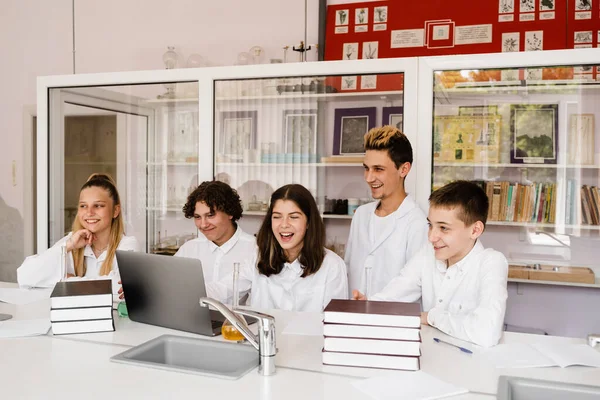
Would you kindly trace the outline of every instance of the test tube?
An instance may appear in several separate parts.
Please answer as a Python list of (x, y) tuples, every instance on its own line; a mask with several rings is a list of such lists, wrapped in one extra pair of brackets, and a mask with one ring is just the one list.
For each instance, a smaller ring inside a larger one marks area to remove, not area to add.
[(365, 266), (365, 288), (364, 295), (368, 300), (371, 295), (371, 281), (372, 267), (370, 266)]
[(232, 285), (233, 290), (232, 307), (234, 309), (238, 307), (239, 307), (239, 292), (238, 283), (239, 271), (240, 263), (238, 262), (234, 262), (233, 265), (233, 287)]
[(66, 243), (62, 245), (61, 246), (61, 257), (60, 274), (61, 278), (59, 279), (63, 280), (66, 279), (67, 268), (66, 263), (66, 253), (67, 255), (66, 248)]

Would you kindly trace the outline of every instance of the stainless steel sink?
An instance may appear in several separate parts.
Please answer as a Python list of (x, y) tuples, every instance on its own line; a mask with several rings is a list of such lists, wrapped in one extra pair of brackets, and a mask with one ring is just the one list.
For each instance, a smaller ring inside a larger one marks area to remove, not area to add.
[(565, 399), (574, 400), (597, 400), (600, 396), (600, 387), (587, 385), (559, 382), (517, 377), (499, 376), (497, 400), (561, 400)]
[(259, 362), (259, 354), (252, 346), (236, 343), (192, 338), (169, 335), (163, 335), (112, 357), (110, 361), (180, 372), (203, 375), (227, 379), (237, 379), (258, 366)]

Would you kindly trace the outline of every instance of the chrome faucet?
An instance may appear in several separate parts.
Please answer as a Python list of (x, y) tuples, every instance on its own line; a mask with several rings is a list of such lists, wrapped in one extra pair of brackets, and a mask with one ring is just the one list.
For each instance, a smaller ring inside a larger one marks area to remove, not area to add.
[[(277, 352), (276, 344), (275, 325), (275, 320), (273, 316), (255, 311), (242, 309), (235, 309), (231, 310), (226, 306), (220, 302), (214, 299), (202, 296), (199, 300), (199, 304), (204, 307), (212, 306), (220, 312), (250, 343), (253, 347), (259, 351), (259, 362), (258, 373), (262, 375), (267, 376), (275, 374), (275, 356)], [(258, 319), (258, 334), (256, 337), (248, 327), (243, 319), (236, 314), (238, 314)]]

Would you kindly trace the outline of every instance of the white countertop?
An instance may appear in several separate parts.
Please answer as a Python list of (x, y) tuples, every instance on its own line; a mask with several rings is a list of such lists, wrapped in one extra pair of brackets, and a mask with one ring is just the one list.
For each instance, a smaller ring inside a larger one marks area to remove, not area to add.
[[(86, 398), (128, 397), (161, 398), (174, 395), (179, 398), (216, 395), (238, 397), (246, 399), (365, 399), (364, 395), (350, 384), (358, 379), (394, 372), (363, 368), (323, 366), (321, 362), (322, 336), (286, 333), (286, 326), (295, 321), (294, 326), (319, 326), (322, 322), (321, 313), (298, 313), (273, 310), (276, 321), (278, 355), (276, 359), (277, 373), (271, 377), (260, 377), (256, 371), (251, 371), (239, 380), (232, 381), (110, 362), (109, 357), (163, 334), (190, 336), (208, 340), (224, 340), (220, 337), (210, 338), (174, 330), (137, 323), (115, 315), (116, 332), (58, 336), (49, 335), (32, 338), (0, 339), (0, 352), (2, 359), (0, 366), (0, 382), (10, 382), (0, 387), (3, 398), (32, 398), (45, 397), (50, 393), (60, 393), (60, 399), (75, 398), (84, 394)], [(497, 369), (478, 354), (478, 347), (449, 337), (426, 325), (422, 329), (422, 347), (421, 370), (455, 385), (468, 388), (471, 393), (453, 398), (458, 399), (491, 399), (496, 392), (498, 376), (509, 375), (576, 383), (599, 385), (600, 381), (600, 369), (585, 367), (513, 369)], [(18, 306), (0, 303), (0, 313), (12, 313), (16, 319), (40, 318), (49, 315), (49, 301), (45, 300), (33, 304)], [(542, 336), (509, 332), (504, 334), (503, 343), (552, 342), (556, 344), (578, 342), (584, 343), (583, 339)], [(458, 343), (475, 351), (474, 355), (467, 355), (451, 347), (433, 342), (434, 336)], [(0, 284), (4, 287), (13, 285)]]

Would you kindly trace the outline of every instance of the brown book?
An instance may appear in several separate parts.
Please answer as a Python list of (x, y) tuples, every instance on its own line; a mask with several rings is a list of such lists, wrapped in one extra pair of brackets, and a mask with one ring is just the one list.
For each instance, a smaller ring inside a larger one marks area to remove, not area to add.
[(387, 369), (416, 371), (420, 369), (420, 358), (415, 356), (401, 356), (381, 355), (367, 354), (347, 353), (323, 351), (322, 356), (323, 364), (330, 365), (352, 366), (361, 367)]
[(420, 329), (416, 328), (407, 328), (383, 326), (351, 325), (347, 324), (333, 324), (325, 323), (323, 327), (323, 334), (327, 337), (340, 337), (359, 338), (382, 339), (416, 341), (421, 341)]
[(498, 221), (499, 219), (501, 203), (501, 183), (499, 182), (494, 182), (493, 186), (492, 205), (492, 211), (491, 220), (494, 221)]
[(102, 279), (100, 280), (90, 280), (70, 281), (58, 282), (55, 286), (51, 294), (51, 309), (57, 309), (70, 308), (91, 307), (112, 306), (112, 282), (108, 279)]
[(324, 310), (324, 323), (332, 323), (349, 324), (379, 326), (390, 326), (412, 328), (420, 328), (420, 303), (414, 303), (371, 301), (345, 300), (333, 299)]
[(485, 184), (485, 188), (486, 194), (488, 198), (488, 206), (489, 204), (488, 211), (487, 220), (491, 221), (492, 219), (493, 198), (493, 185), (494, 183), (488, 180)]
[(581, 196), (582, 221), (583, 224), (587, 225), (592, 223), (589, 206), (586, 194), (586, 185), (583, 185), (580, 190)]

